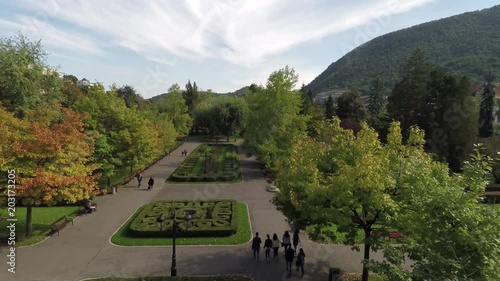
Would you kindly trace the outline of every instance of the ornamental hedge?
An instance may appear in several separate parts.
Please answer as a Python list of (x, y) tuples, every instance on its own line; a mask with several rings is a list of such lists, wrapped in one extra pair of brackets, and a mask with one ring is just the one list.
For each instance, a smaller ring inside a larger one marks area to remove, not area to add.
[(219, 145), (211, 144), (203, 144), (196, 148), (171, 175), (169, 180), (177, 182), (210, 182), (219, 181), (223, 182), (234, 181), (241, 177), (241, 172), (237, 147), (231, 144), (223, 144)]
[[(221, 200), (199, 201), (182, 200), (178, 201), (158, 201), (147, 204), (131, 224), (129, 230), (130, 235), (137, 237), (171, 237), (173, 233), (172, 228), (173, 224), (174, 212), (180, 230), (177, 234), (178, 237), (223, 237), (232, 235), (236, 233), (238, 229), (238, 214), (236, 201), (232, 200)], [(163, 223), (163, 230), (160, 232), (160, 224), (155, 220), (160, 214), (164, 215), (166, 219)], [(190, 214), (192, 218), (188, 223), (183, 220), (186, 214)]]

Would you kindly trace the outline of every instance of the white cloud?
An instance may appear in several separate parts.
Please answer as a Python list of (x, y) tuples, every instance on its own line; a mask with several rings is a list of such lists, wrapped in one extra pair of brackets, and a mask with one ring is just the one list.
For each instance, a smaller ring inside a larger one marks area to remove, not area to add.
[(176, 60), (171, 60), (160, 57), (154, 57), (146, 56), (145, 58), (150, 61), (170, 66), (174, 66), (176, 62)]
[[(234, 0), (207, 1), (201, 0), (175, 1), (126, 1), (112, 0), (104, 1), (90, 0), (82, 1), (42, 2), (33, 0), (23, 0), (21, 5), (36, 14), (44, 13), (44, 18), (53, 18), (96, 33), (102, 38), (107, 38), (113, 44), (133, 50), (147, 58), (157, 58), (177, 56), (198, 60), (208, 58), (220, 58), (234, 64), (245, 65), (252, 65), (271, 55), (280, 53), (296, 45), (327, 36), (331, 34), (361, 25), (379, 17), (387, 17), (392, 14), (404, 12), (434, 0), (378, 0), (349, 2), (345, 1), (298, 0), (294, 1), (280, 0), (256, 0), (252, 1)], [(43, 37), (56, 44), (92, 52), (98, 52), (97, 44), (87, 39), (79, 40), (81, 35), (62, 31), (46, 23), (47, 30), (41, 30)], [(16, 21), (18, 25), (30, 25), (28, 18)]]
[(34, 17), (22, 16), (18, 16), (10, 21), (0, 19), (0, 27), (11, 31), (11, 35), (20, 32), (25, 35), (32, 36), (43, 39), (43, 43), (60, 48), (83, 51), (88, 53), (97, 54), (102, 54), (102, 51), (93, 40), (82, 34), (74, 31), (66, 31), (55, 27), (47, 22)]

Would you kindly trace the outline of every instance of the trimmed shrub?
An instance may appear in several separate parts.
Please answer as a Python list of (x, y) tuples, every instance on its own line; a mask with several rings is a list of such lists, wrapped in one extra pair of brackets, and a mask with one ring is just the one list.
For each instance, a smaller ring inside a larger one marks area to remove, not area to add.
[(172, 181), (183, 182), (203, 182), (226, 181), (233, 181), (239, 178), (241, 174), (238, 151), (236, 146), (229, 144), (218, 145), (212, 144), (204, 144), (196, 148), (178, 168), (174, 171), (169, 179)]
[[(191, 201), (190, 201), (183, 200), (179, 201), (158, 201), (147, 204), (130, 225), (129, 231), (132, 236), (141, 237), (171, 237), (173, 224), (173, 210), (175, 210), (175, 216), (178, 221), (180, 232), (176, 235), (179, 237), (219, 237), (230, 236), (237, 232), (238, 226), (238, 217), (236, 201), (232, 200)], [(163, 223), (163, 231), (160, 231), (160, 227), (156, 219), (160, 214), (164, 215), (166, 219)], [(186, 224), (183, 220), (186, 213), (192, 215), (192, 220)]]

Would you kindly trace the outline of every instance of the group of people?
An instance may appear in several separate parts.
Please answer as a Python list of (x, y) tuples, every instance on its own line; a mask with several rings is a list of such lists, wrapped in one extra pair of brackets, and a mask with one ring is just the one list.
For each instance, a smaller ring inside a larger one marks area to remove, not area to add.
[[(137, 173), (136, 178), (137, 176), (138, 184), (138, 188), (142, 187), (141, 186), (141, 184), (143, 177), (141, 173)], [(152, 189), (154, 185), (154, 180), (151, 176), (150, 179), (148, 181), (148, 189)]]
[(187, 156), (188, 152), (187, 149), (184, 149), (181, 153), (182, 156)]
[[(270, 252), (273, 248), (273, 259), (278, 260), (278, 254), (280, 246), (284, 247), (285, 253), (286, 269), (289, 275), (291, 274), (292, 264), (296, 255), (296, 263), (297, 271), (301, 270), (302, 276), (304, 275), (305, 253), (301, 247), (297, 254), (297, 248), (300, 243), (299, 231), (296, 230), (291, 238), (290, 234), (286, 230), (282, 237), (281, 242), (275, 232), (271, 240), (269, 233), (267, 234), (267, 238), (264, 242), (265, 256), (266, 260), (270, 258)], [(260, 262), (259, 257), (260, 248), (262, 241), (260, 237), (258, 232), (256, 232), (255, 236), (252, 240), (252, 247), (254, 258), (258, 262)]]

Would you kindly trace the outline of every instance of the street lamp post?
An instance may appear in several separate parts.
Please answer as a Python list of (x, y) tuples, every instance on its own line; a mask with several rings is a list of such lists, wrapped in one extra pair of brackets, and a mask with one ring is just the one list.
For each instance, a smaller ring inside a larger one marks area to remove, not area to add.
[[(173, 234), (173, 250), (172, 255), (171, 272), (171, 276), (177, 276), (176, 259), (176, 235), (179, 229), (178, 224), (176, 217), (175, 210), (173, 212), (173, 224), (172, 228)], [(156, 221), (160, 223), (160, 232), (162, 231), (163, 223), (165, 219), (165, 218), (162, 213), (157, 217)], [(184, 220), (186, 224), (192, 219), (191, 214), (185, 214)]]
[(204, 161), (205, 159), (204, 164), (204, 174), (206, 174), (207, 166), (207, 150), (204, 150)]

